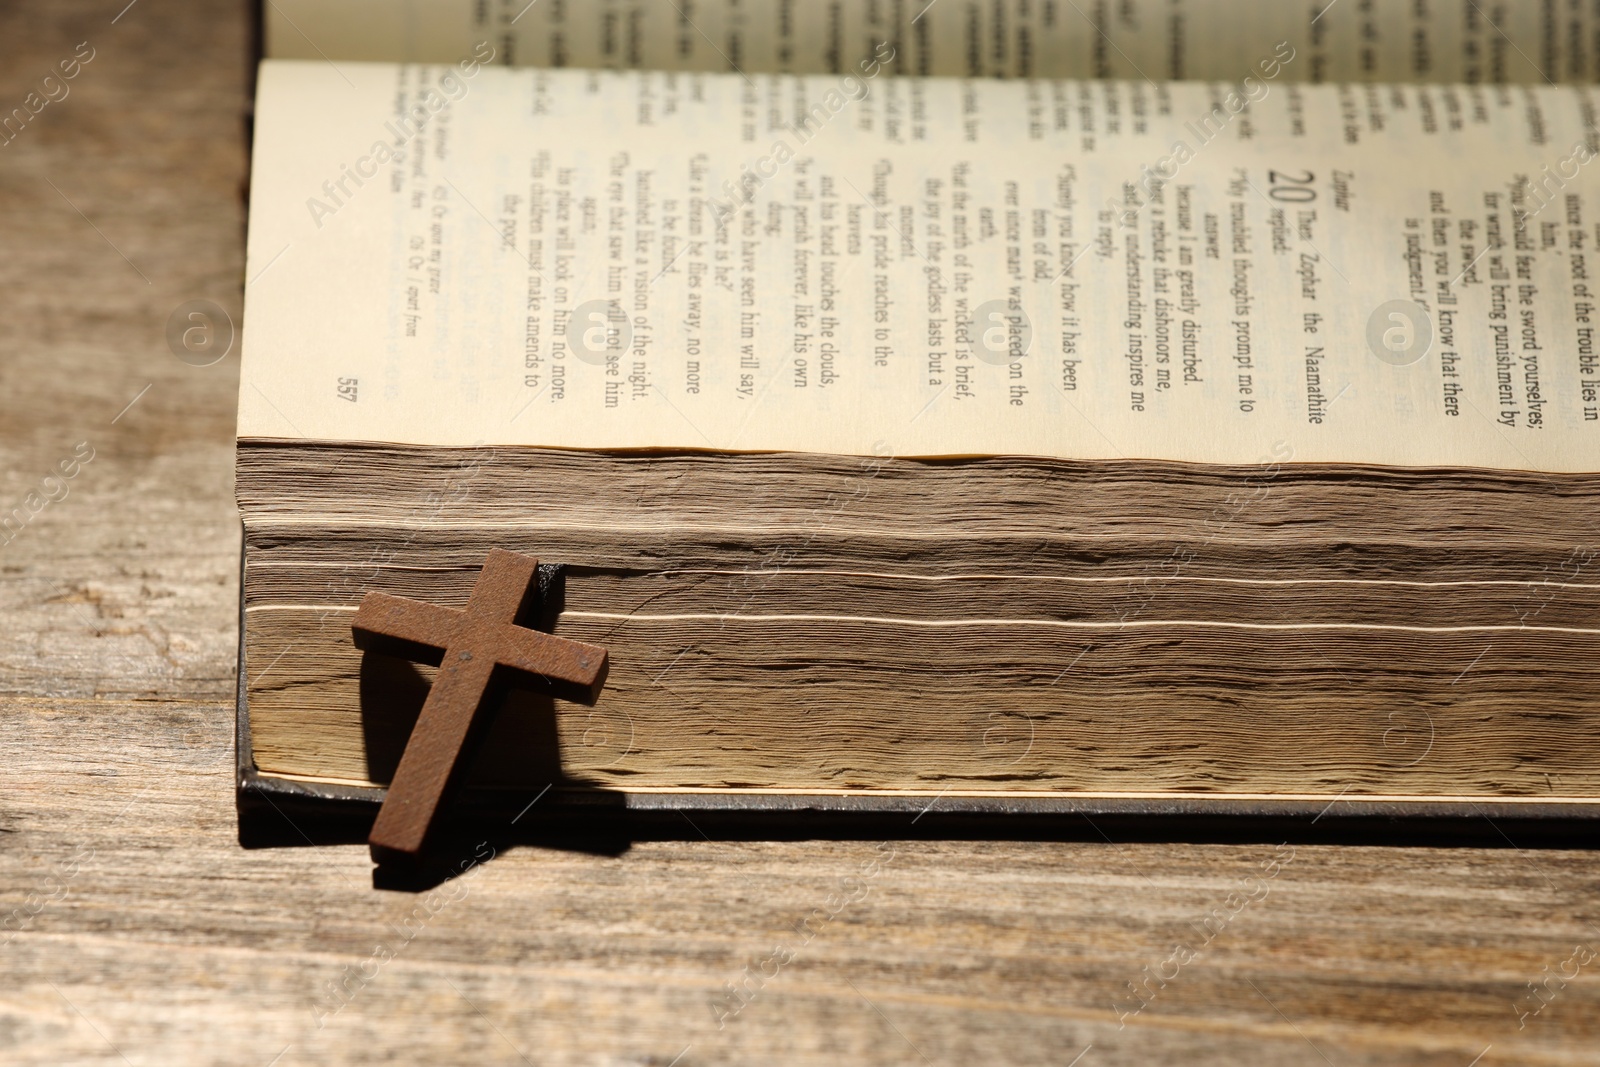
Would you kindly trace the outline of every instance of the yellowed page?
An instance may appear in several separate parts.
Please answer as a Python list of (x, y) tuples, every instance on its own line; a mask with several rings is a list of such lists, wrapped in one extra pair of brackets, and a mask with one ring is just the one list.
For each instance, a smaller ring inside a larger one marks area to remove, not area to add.
[(1141, 458), (1237, 464), (1284, 460), (1600, 471), (1600, 383), (1589, 260), (1600, 220), (1584, 116), (1595, 114), (1590, 90), (1293, 87), (1280, 77), (1299, 57), (1266, 54), (1242, 95), (1206, 85), (611, 73), (280, 62), (263, 64), (256, 127), (239, 432), (241, 436), (601, 448), (690, 448), (913, 455), (1023, 454), (1082, 459)]
[(1259, 54), (1280, 40), (1291, 40), (1304, 59), (1284, 76), (1295, 81), (1395, 81), (1535, 84), (1600, 81), (1600, 54), (1594, 40), (1600, 21), (1593, 4), (1576, 0), (1195, 0), (290, 0), (273, 0), (264, 8), (267, 54), (275, 58), (454, 62), (487, 42), (501, 63), (537, 66), (742, 72), (843, 73), (885, 41), (902, 57), (891, 73), (960, 76), (1229, 80), (1241, 78)]

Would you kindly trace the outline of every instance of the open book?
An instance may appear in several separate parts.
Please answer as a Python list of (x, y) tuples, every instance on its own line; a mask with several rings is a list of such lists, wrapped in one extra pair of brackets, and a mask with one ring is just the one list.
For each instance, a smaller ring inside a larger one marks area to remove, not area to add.
[(1593, 14), (1532, 5), (1290, 4), (1272, 2), (872, 3), (274, 3), (265, 9), (271, 55), (258, 84), (239, 424), (238, 492), (246, 530), (240, 753), (245, 790), (370, 799), (391, 774), (428, 684), (428, 670), (355, 649), (349, 620), (369, 589), (460, 605), (490, 547), (550, 561), (547, 628), (610, 649), (611, 675), (593, 708), (522, 693), (499, 714), (472, 775), (479, 794), (520, 806), (555, 782), (548, 806), (607, 798), (633, 808), (1243, 811), (1591, 813), (1600, 802), (1600, 371), (1590, 245), (1600, 240)]

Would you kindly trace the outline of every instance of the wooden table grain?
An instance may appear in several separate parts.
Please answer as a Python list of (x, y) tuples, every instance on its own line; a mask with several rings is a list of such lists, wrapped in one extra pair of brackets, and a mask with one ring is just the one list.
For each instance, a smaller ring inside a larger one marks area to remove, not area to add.
[[(0, 149), (0, 513), (24, 510), (0, 549), (0, 1055), (5, 1064), (840, 1064), (1432, 1064), (1600, 1064), (1600, 863), (1590, 851), (1550, 849), (1113, 842), (1093, 835), (1070, 841), (746, 841), (642, 840), (614, 855), (525, 847), (501, 851), (430, 893), (376, 890), (363, 845), (245, 850), (237, 843), (231, 758), (239, 533), (231, 486), (237, 352), (206, 368), (175, 359), (164, 336), (169, 313), (186, 300), (212, 299), (238, 318), (242, 297), (250, 17), (241, 3), (168, 0), (19, 1), (0, 6), (0, 115), (22, 105), (41, 77), (87, 42), (94, 58)], [(69, 481), (49, 475), (83, 441), (94, 453)]]

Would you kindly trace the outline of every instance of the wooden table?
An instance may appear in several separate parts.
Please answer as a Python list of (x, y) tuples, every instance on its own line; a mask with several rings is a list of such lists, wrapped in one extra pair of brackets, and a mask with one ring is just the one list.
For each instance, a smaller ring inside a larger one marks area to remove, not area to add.
[(640, 841), (615, 856), (528, 847), (505, 851), (430, 894), (375, 890), (364, 846), (243, 849), (237, 844), (231, 763), (239, 530), (230, 488), (237, 354), (203, 369), (175, 359), (163, 336), (169, 312), (186, 299), (211, 299), (240, 313), (250, 40), (245, 4), (142, 0), (116, 17), (125, 0), (35, 2), (0, 7), (0, 112), (22, 104), (30, 84), (88, 40), (95, 58), (0, 154), (0, 518), (84, 440), (95, 457), (0, 548), (0, 1061), (9, 1064), (672, 1063), (1119, 1064), (1600, 1064), (1599, 860), (1586, 851), (1201, 843), (1115, 844), (1086, 827), (1079, 841), (938, 841)]

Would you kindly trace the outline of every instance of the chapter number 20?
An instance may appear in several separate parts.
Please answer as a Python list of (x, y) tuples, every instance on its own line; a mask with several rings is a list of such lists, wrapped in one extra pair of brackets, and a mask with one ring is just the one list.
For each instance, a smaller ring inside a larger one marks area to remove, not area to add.
[(1272, 200), (1284, 203), (1310, 203), (1315, 201), (1317, 194), (1312, 185), (1316, 177), (1312, 171), (1303, 171), (1298, 174), (1269, 169), (1269, 186), (1268, 195)]

